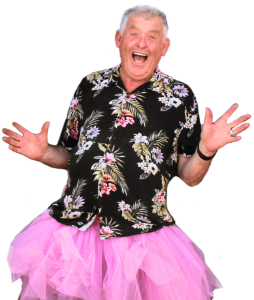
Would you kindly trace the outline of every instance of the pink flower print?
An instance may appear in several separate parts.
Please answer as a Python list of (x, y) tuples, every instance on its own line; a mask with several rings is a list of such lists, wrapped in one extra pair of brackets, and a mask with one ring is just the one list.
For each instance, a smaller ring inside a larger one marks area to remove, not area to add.
[(128, 98), (131, 100), (132, 100), (136, 98), (135, 94), (131, 94), (131, 96), (130, 94)]
[(100, 234), (104, 234), (108, 236), (109, 237), (111, 237), (114, 232), (114, 231), (111, 230), (109, 226), (102, 226), (102, 229), (100, 230)]
[(159, 67), (156, 68), (156, 73), (159, 75), (164, 75), (165, 77), (165, 74), (164, 73), (160, 71)]
[(110, 183), (109, 184), (109, 189), (113, 191), (114, 193), (117, 189), (116, 186), (114, 184)]
[(134, 117), (134, 116), (128, 109), (124, 109), (122, 110), (120, 115), (123, 117)]
[(135, 120), (131, 117), (127, 117), (126, 119), (127, 123), (131, 124), (131, 126), (134, 122), (135, 124)]
[(71, 129), (70, 134), (71, 137), (75, 139), (77, 139), (78, 131), (74, 129)]
[(123, 104), (124, 103), (125, 105), (126, 101), (126, 93), (122, 93), (124, 94), (120, 97), (119, 96), (119, 100), (121, 100)]
[(77, 139), (78, 131), (78, 119), (76, 116), (72, 121), (70, 128), (71, 129), (70, 132), (69, 131), (71, 137), (75, 139)]
[(103, 182), (110, 182), (114, 184), (116, 184), (116, 183), (111, 176), (107, 173), (105, 174), (104, 175), (102, 181)]
[(102, 194), (106, 194), (109, 195), (110, 193), (110, 187), (109, 189), (106, 183), (104, 183), (103, 186), (103, 188), (101, 188), (101, 192)]
[(118, 123), (115, 125), (119, 126), (126, 127), (126, 125), (129, 123), (122, 117), (121, 119), (117, 118)]
[(107, 160), (111, 163), (114, 163), (112, 162), (116, 161), (114, 157), (114, 154), (112, 153), (108, 153), (108, 152), (104, 155), (103, 159), (106, 160)]
[(156, 196), (157, 200), (161, 202), (164, 201), (166, 192), (165, 191), (164, 189), (163, 191), (159, 192)]
[(171, 155), (171, 159), (176, 162), (177, 162), (177, 152), (173, 153), (173, 155)]
[(76, 111), (76, 108), (78, 104), (78, 100), (77, 99), (73, 99), (72, 102), (72, 104), (71, 105), (74, 112)]
[(162, 194), (161, 196), (157, 195), (157, 200), (160, 202), (164, 201), (164, 196)]

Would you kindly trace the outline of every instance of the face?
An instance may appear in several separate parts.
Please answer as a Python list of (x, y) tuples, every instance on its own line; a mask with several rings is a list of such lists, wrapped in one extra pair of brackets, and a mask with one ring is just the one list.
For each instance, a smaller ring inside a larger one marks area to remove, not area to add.
[(148, 20), (141, 16), (132, 16), (130, 15), (122, 36), (119, 30), (116, 33), (116, 44), (120, 51), (121, 63), (121, 67), (120, 71), (122, 76), (126, 79), (134, 81), (148, 81), (152, 76), (162, 56), (164, 56), (169, 48), (170, 42), (168, 38), (164, 39), (164, 27), (161, 18), (157, 16)]

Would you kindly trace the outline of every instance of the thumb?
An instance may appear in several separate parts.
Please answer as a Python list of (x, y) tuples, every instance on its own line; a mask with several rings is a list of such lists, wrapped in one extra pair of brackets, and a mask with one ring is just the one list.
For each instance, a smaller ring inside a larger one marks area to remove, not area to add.
[(211, 110), (209, 109), (211, 108), (206, 108), (205, 115), (204, 125), (207, 124), (211, 124), (213, 121), (213, 115)]
[(41, 132), (41, 134), (46, 135), (47, 135), (49, 126), (50, 124), (50, 122), (45, 122), (42, 127)]

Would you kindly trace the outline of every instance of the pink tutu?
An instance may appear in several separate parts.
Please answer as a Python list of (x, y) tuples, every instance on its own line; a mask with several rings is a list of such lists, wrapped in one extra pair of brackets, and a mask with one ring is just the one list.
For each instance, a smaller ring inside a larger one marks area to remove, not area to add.
[(99, 221), (98, 216), (87, 231), (81, 231), (73, 227), (62, 225), (52, 218), (46, 210), (23, 229), (15, 238), (11, 244), (8, 260), (14, 281), (21, 277), (23, 282), (21, 296), (21, 300), (49, 300), (141, 300), (210, 300), (213, 295), (213, 290), (222, 287), (220, 283), (205, 263), (204, 256), (202, 252), (177, 225), (162, 228), (154, 232), (131, 236), (113, 238), (101, 241), (99, 233)]

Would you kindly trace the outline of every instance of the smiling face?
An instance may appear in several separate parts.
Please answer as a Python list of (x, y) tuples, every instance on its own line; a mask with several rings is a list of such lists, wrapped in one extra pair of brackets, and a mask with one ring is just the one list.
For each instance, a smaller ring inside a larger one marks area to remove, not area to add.
[(163, 23), (160, 17), (156, 16), (147, 20), (144, 16), (140, 16), (130, 15), (122, 36), (119, 30), (116, 33), (116, 44), (119, 49), (121, 58), (121, 66), (120, 71), (121, 77), (124, 83), (129, 82), (136, 82), (140, 85), (150, 80), (154, 73), (154, 71), (160, 60), (166, 53), (170, 44), (169, 39), (164, 37), (164, 28)]

